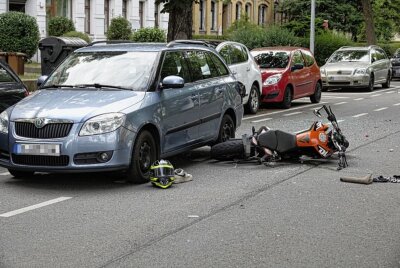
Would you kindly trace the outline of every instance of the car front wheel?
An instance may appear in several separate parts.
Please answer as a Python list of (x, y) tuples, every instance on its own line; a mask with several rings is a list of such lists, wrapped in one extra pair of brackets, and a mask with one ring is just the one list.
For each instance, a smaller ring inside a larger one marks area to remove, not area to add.
[(292, 97), (292, 92), (290, 86), (287, 86), (285, 89), (283, 100), (281, 103), (281, 107), (285, 109), (287, 109), (291, 107)]
[(158, 159), (158, 152), (156, 143), (152, 134), (149, 131), (145, 130), (138, 135), (134, 147), (131, 161), (131, 165), (127, 172), (126, 176), (126, 180), (133, 183), (138, 184), (148, 182), (150, 178), (150, 173), (149, 173), (151, 165)]
[(259, 108), (259, 104), (260, 96), (259, 91), (257, 86), (253, 84), (251, 88), (248, 101), (246, 105), (246, 107), (247, 111), (251, 114), (256, 114)]
[(367, 91), (372, 92), (374, 89), (374, 76), (372, 73), (370, 76), (369, 83), (367, 89)]
[(385, 88), (390, 88), (391, 79), (390, 72), (388, 72), (386, 80), (386, 82), (382, 84), (382, 87)]

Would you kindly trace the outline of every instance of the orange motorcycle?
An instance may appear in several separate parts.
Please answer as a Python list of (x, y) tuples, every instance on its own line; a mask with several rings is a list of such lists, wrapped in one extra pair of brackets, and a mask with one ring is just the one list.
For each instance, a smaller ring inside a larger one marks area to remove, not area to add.
[(227, 160), (250, 161), (255, 160), (261, 163), (275, 162), (284, 159), (298, 159), (303, 156), (307, 156), (316, 159), (323, 159), (331, 157), (336, 151), (339, 157), (338, 170), (348, 166), (346, 158), (345, 152), (350, 144), (342, 133), (335, 116), (330, 107), (324, 105), (320, 108), (314, 110), (314, 114), (319, 117), (322, 117), (320, 111), (325, 110), (327, 117), (330, 123), (325, 124), (320, 121), (314, 122), (308, 130), (295, 134), (288, 133), (280, 130), (272, 130), (264, 126), (256, 132), (253, 126), (252, 135), (243, 134), (242, 139), (233, 139), (214, 145), (211, 149), (211, 157), (217, 160), (225, 161)]

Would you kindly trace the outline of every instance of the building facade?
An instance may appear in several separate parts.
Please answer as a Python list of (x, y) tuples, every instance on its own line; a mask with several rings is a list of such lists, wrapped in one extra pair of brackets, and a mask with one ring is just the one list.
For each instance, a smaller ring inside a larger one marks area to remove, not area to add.
[(193, 34), (198, 35), (221, 35), (236, 21), (245, 16), (252, 22), (259, 25), (269, 25), (273, 23), (275, 19), (274, 7), (279, 3), (275, 0), (224, 0), (226, 1), (218, 0), (200, 0), (199, 2), (193, 5)]
[(93, 41), (102, 40), (106, 38), (105, 34), (110, 24), (111, 19), (120, 16), (124, 17), (131, 22), (133, 30), (148, 27), (157, 27), (164, 29), (168, 29), (168, 14), (161, 13), (162, 6), (156, 5), (154, 0), (0, 0), (0, 13), (11, 11), (18, 11), (23, 12), (36, 18), (38, 24), (41, 37), (43, 38), (47, 36), (47, 23), (50, 17), (61, 16), (70, 18), (74, 23), (76, 30), (82, 32), (89, 34)]

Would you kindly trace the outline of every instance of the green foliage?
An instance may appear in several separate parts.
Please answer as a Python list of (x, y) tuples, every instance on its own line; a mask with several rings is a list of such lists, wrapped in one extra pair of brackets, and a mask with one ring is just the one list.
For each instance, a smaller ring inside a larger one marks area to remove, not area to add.
[(20, 12), (8, 12), (6, 13), (0, 14), (0, 51), (13, 52), (21, 52), (27, 54), (28, 58), (31, 58), (36, 52), (38, 48), (38, 43), (40, 38), (38, 26), (35, 18)]
[(126, 19), (122, 17), (112, 18), (107, 34), (106, 32), (107, 40), (129, 40), (130, 37), (132, 33), (131, 23)]
[(49, 19), (48, 26), (48, 35), (51, 36), (61, 36), (66, 33), (68, 32), (75, 31), (75, 28), (73, 23), (71, 19), (64, 17), (54, 17)]
[(166, 34), (164, 30), (157, 28), (153, 28), (147, 27), (149, 28), (143, 28), (136, 31), (131, 35), (131, 40), (137, 42), (166, 42)]
[(374, 20), (375, 30), (376, 36), (378, 41), (382, 42), (386, 42), (392, 40), (396, 32), (400, 32), (400, 26), (398, 22), (400, 19), (400, 6), (398, 1), (388, 0), (376, 0), (372, 2), (373, 6)]
[(295, 36), (292, 32), (287, 29), (275, 26), (264, 28), (247, 21), (241, 20), (232, 25), (228, 30), (228, 39), (234, 41), (245, 44), (250, 50), (254, 48), (260, 47), (277, 46), (299, 46), (301, 43), (300, 39)]
[(386, 53), (388, 57), (392, 57), (394, 54), (396, 50), (400, 48), (400, 43), (378, 43), (378, 47), (379, 45)]
[(74, 31), (70, 31), (72, 32), (68, 32), (62, 35), (64, 37), (77, 37), (82, 39), (88, 43), (92, 42), (91, 41), (91, 40), (88, 34), (82, 32)]
[(320, 35), (316, 36), (315, 43), (314, 55), (317, 62), (319, 66), (325, 65), (325, 60), (331, 56), (333, 52), (343, 46), (349, 46), (354, 45), (352, 41), (343, 34), (328, 31)]
[(228, 37), (225, 35), (194, 35), (193, 34), (192, 39), (198, 39), (202, 40), (200, 39), (215, 40), (228, 40)]

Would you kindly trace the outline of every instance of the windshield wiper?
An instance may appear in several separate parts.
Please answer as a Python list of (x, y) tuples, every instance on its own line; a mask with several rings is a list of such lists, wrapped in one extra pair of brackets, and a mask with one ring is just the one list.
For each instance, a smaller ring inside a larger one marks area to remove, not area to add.
[(64, 88), (62, 87), (72, 88), (76, 86), (72, 85), (68, 85), (58, 84), (55, 84), (51, 85), (40, 87), (40, 89), (53, 88)]
[(132, 91), (132, 88), (129, 88), (120, 86), (108, 85), (96, 83), (92, 84), (82, 84), (76, 85), (73, 87), (83, 88), (87, 87), (102, 88), (108, 88), (119, 89)]

